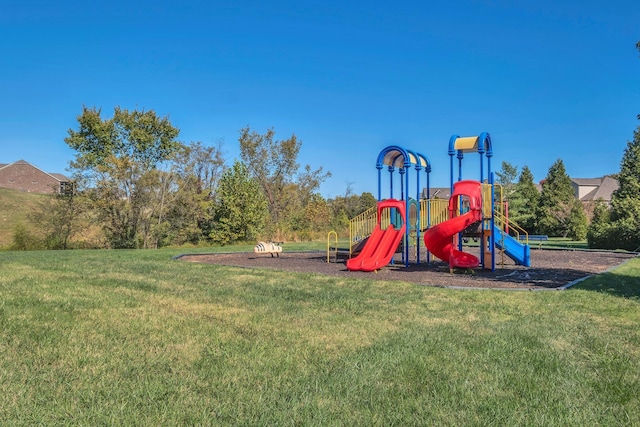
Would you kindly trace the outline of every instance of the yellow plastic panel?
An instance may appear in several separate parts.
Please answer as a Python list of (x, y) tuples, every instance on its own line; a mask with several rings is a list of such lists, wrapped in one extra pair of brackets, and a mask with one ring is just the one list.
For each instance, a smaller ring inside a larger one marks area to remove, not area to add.
[(462, 150), (467, 152), (470, 151), (477, 151), (478, 147), (478, 139), (477, 135), (472, 137), (465, 137), (457, 138), (454, 145), (455, 150)]

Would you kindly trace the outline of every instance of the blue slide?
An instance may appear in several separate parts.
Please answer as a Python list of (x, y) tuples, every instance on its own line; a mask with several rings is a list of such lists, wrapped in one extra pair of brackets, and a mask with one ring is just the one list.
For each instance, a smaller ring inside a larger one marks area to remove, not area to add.
[(506, 254), (519, 265), (530, 267), (530, 249), (529, 245), (521, 243), (516, 239), (510, 236), (497, 226), (494, 226), (495, 245), (500, 249), (505, 251)]

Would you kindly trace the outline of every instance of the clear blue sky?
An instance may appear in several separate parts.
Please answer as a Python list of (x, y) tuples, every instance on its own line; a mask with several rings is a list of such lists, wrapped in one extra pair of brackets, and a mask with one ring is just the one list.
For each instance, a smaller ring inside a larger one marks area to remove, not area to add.
[[(214, 144), (221, 140), (229, 164), (238, 156), (238, 131), (246, 125), (261, 133), (272, 126), (280, 140), (294, 133), (303, 141), (299, 162), (330, 171), (333, 175), (320, 190), (327, 197), (343, 194), (349, 182), (354, 192), (377, 192), (376, 156), (387, 145), (399, 145), (425, 154), (433, 163), (432, 186), (449, 186), (448, 139), (453, 134), (468, 136), (488, 131), (494, 142), (494, 170), (504, 161), (531, 168), (536, 180), (543, 179), (552, 163), (561, 157), (570, 176), (584, 178), (618, 172), (621, 156), (637, 125), (640, 112), (640, 55), (634, 44), (640, 40), (640, 7), (637, 0), (565, 0), (521, 2), (503, 0), (417, 1), (296, 1), (292, 0), (150, 1), (5, 0), (0, 17), (0, 164), (24, 159), (49, 172), (64, 172), (75, 153), (63, 142), (69, 128), (77, 129), (76, 118), (84, 105), (102, 107), (104, 116), (111, 117), (114, 107), (154, 110), (181, 129), (180, 140)], [(465, 178), (476, 179), (470, 165)]]

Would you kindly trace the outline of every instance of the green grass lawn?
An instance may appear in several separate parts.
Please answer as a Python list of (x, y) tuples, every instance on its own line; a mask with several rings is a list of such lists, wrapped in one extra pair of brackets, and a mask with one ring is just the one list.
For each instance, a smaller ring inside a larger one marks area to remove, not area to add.
[(457, 426), (464, 425), (590, 426), (639, 425), (640, 410), (640, 259), (636, 258), (611, 272), (585, 281), (568, 291), (531, 292), (463, 291), (384, 282), (196, 264), (172, 260), (172, 256), (188, 250), (131, 251), (0, 252), (0, 424), (15, 425), (419, 425)]

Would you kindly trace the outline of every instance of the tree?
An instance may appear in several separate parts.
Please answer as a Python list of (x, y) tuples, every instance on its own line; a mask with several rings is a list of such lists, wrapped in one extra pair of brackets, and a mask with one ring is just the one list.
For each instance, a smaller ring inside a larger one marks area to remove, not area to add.
[(260, 185), (266, 197), (273, 222), (277, 225), (280, 220), (283, 209), (283, 191), (286, 185), (293, 181), (294, 175), (298, 169), (297, 159), (301, 145), (295, 134), (285, 140), (274, 140), (275, 131), (269, 128), (263, 136), (247, 127), (240, 130), (239, 142), (240, 146), (240, 155), (251, 176), (255, 178)]
[(138, 227), (147, 208), (143, 177), (156, 169), (160, 163), (169, 159), (182, 146), (176, 139), (179, 133), (178, 129), (172, 126), (167, 117), (159, 118), (154, 111), (130, 111), (116, 107), (112, 119), (102, 119), (100, 109), (83, 107), (82, 114), (77, 117), (79, 126), (77, 131), (69, 129), (65, 142), (76, 151), (75, 160), (71, 162), (72, 169), (87, 181), (87, 192), (91, 197), (100, 222), (111, 247), (118, 248), (129, 248), (138, 247), (140, 239)]
[(600, 199), (595, 201), (591, 223), (589, 225), (587, 233), (587, 243), (590, 248), (616, 249), (611, 247), (608, 237), (611, 232), (610, 209), (603, 200)]
[(168, 207), (172, 206), (175, 200), (177, 192), (175, 175), (170, 171), (156, 169), (149, 172), (142, 176), (138, 182), (136, 196), (136, 201), (139, 206), (140, 211), (138, 228), (142, 247), (146, 249), (151, 247), (156, 248), (170, 243), (172, 225), (167, 219)]
[(326, 200), (320, 195), (315, 193), (311, 196), (311, 200), (307, 203), (305, 211), (305, 219), (307, 220), (310, 230), (315, 232), (326, 231), (330, 225), (331, 217), (331, 212)]
[(71, 240), (83, 230), (86, 225), (86, 221), (83, 217), (87, 209), (87, 202), (86, 198), (76, 191), (72, 189), (72, 191), (50, 195), (42, 199), (38, 207), (30, 214), (30, 219), (35, 226), (41, 230), (44, 236), (44, 244), (47, 249), (68, 249)]
[[(612, 194), (611, 207), (610, 211), (602, 206), (597, 213), (598, 218), (596, 221), (596, 211), (588, 232), (588, 242), (590, 247), (618, 249), (617, 248), (636, 251), (640, 248), (640, 125), (634, 132), (634, 140), (628, 142), (622, 157), (620, 171), (618, 175), (619, 188)], [(635, 46), (640, 52), (640, 40)]]
[(173, 242), (179, 244), (186, 242), (197, 243), (204, 239), (208, 239), (213, 228), (213, 214), (216, 191), (221, 177), (227, 167), (224, 160), (221, 141), (213, 146), (205, 146), (200, 142), (192, 142), (188, 146), (184, 146), (176, 155), (172, 162), (172, 172), (175, 177), (177, 189), (172, 203), (168, 208), (166, 216), (167, 221), (170, 226), (168, 231)]
[(579, 200), (574, 200), (570, 210), (569, 221), (566, 233), (566, 236), (573, 240), (583, 240), (586, 238), (588, 229), (588, 222), (584, 207)]
[(185, 185), (187, 180), (192, 180), (193, 182), (188, 184), (199, 194), (205, 194), (213, 196), (222, 174), (226, 170), (221, 141), (211, 146), (205, 146), (202, 142), (198, 141), (184, 146), (177, 152), (174, 161), (175, 166), (174, 171), (181, 179)]
[[(250, 174), (259, 184), (267, 200), (270, 214), (273, 231), (279, 235), (282, 231), (282, 227), (287, 213), (304, 210), (321, 183), (330, 176), (330, 172), (324, 173), (322, 168), (313, 171), (309, 165), (305, 166), (303, 173), (298, 174), (299, 166), (297, 160), (302, 144), (297, 138), (295, 134), (285, 140), (275, 140), (275, 130), (269, 129), (263, 136), (247, 127), (241, 129), (239, 138), (240, 150), (240, 155)], [(293, 192), (291, 185), (296, 186)]]
[(536, 210), (539, 204), (540, 193), (536, 187), (533, 179), (533, 175), (528, 167), (524, 166), (521, 171), (518, 181), (514, 186), (514, 190), (509, 202), (509, 218), (522, 227), (529, 233), (533, 234), (537, 233), (537, 221)]
[(236, 161), (231, 168), (225, 171), (222, 175), (216, 196), (214, 211), (214, 226), (210, 237), (214, 242), (224, 245), (239, 241), (249, 241), (255, 239), (262, 231), (269, 214), (267, 201), (260, 189), (259, 183), (249, 175), (247, 167), (241, 161)]
[(359, 200), (359, 213), (361, 213), (373, 207), (377, 207), (377, 200), (373, 194), (369, 192), (364, 192), (360, 195)]
[[(634, 136), (633, 140), (628, 142), (623, 154), (621, 161), (619, 174), (617, 175), (619, 187), (612, 195), (612, 203), (614, 210), (614, 214), (613, 218), (614, 222), (617, 218), (627, 216), (627, 212), (623, 209), (616, 209), (616, 204), (623, 200), (627, 199), (640, 200), (640, 125), (634, 132)], [(640, 114), (637, 118), (640, 119)]]
[[(313, 172), (310, 166), (306, 165), (303, 172), (297, 174), (295, 180), (285, 185), (282, 192), (282, 208), (278, 231), (282, 234), (281, 238), (309, 240), (313, 237), (312, 233), (327, 230), (331, 221), (324, 214), (321, 205), (326, 206), (326, 200), (317, 192), (319, 187), (329, 174), (324, 174), (321, 168)], [(308, 213), (309, 210), (313, 211), (317, 210), (318, 216), (312, 218)]]
[(634, 137), (633, 141), (628, 142), (622, 157), (620, 171), (618, 175), (619, 188), (612, 194), (610, 217), (611, 223), (607, 226), (603, 226), (600, 221), (590, 227), (590, 244), (594, 247), (601, 247), (615, 249), (638, 250), (640, 246), (640, 125), (634, 132)]
[(141, 174), (156, 168), (157, 164), (165, 160), (181, 146), (176, 140), (179, 130), (171, 125), (167, 117), (159, 118), (153, 110), (147, 111), (129, 111), (116, 106), (113, 118), (104, 120), (101, 117), (101, 109), (83, 107), (82, 114), (77, 119), (80, 127), (78, 131), (69, 130), (65, 142), (77, 152), (74, 167), (89, 172), (100, 172), (103, 168), (104, 164), (114, 160), (127, 160), (137, 168), (131, 170), (132, 178), (137, 177), (136, 172)]
[(515, 191), (515, 182), (518, 176), (518, 167), (511, 164), (509, 162), (503, 161), (501, 166), (501, 170), (496, 173), (496, 183), (502, 187), (503, 193), (503, 197), (506, 201), (510, 201)]
[[(550, 168), (547, 176), (542, 186), (542, 191), (540, 195), (539, 204), (537, 211), (539, 232), (553, 236), (557, 236), (577, 238), (586, 234), (586, 216), (583, 208), (579, 201), (575, 198), (575, 193), (571, 183), (571, 179), (567, 174), (562, 160), (558, 159)], [(585, 227), (580, 223), (584, 222)], [(584, 232), (580, 231), (584, 228)]]

